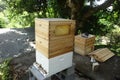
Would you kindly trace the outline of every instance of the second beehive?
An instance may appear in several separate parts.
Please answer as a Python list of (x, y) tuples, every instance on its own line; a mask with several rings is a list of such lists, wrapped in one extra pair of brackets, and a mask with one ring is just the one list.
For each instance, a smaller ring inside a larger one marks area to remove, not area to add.
[(95, 36), (90, 34), (89, 35), (87, 38), (82, 36), (83, 35), (79, 35), (75, 36), (74, 47), (74, 51), (79, 54), (82, 55), (86, 55), (94, 50), (94, 48)]

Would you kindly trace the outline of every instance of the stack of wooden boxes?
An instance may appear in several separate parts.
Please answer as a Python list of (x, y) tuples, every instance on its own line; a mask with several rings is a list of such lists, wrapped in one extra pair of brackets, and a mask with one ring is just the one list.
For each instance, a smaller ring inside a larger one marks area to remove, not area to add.
[(35, 21), (35, 32), (36, 48), (36, 64), (40, 65), (44, 71), (43, 75), (46, 77), (48, 77), (67, 68), (71, 67), (72, 65), (73, 50), (74, 46), (73, 47), (74, 41), (74, 34), (75, 22), (76, 21), (72, 20), (57, 18), (40, 18), (42, 19), (36, 18)]
[(82, 36), (82, 34), (78, 35), (75, 36), (74, 49), (75, 52), (81, 55), (87, 55), (91, 52), (94, 51), (94, 48), (95, 36), (90, 34), (86, 37)]

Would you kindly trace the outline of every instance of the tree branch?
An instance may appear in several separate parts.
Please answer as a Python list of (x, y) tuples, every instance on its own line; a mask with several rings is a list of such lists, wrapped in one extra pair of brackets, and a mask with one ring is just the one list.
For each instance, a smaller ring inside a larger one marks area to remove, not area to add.
[(115, 0), (108, 0), (106, 1), (102, 4), (94, 8), (94, 9), (98, 11), (98, 10), (102, 10), (107, 8), (107, 7), (111, 6), (112, 2), (113, 4)]
[(89, 9), (86, 14), (83, 15), (82, 19), (83, 21), (90, 17), (92, 14), (93, 16), (93, 13), (97, 12), (97, 11), (106, 9), (108, 7), (113, 3), (114, 3), (115, 0), (107, 0), (107, 1), (100, 5), (96, 7), (92, 8)]
[(89, 9), (83, 16), (81, 20), (80, 22), (79, 20), (80, 25), (79, 23), (80, 26), (82, 22), (83, 25), (83, 21), (84, 22), (92, 15), (96, 12), (100, 10), (103, 10), (110, 6), (111, 6), (112, 2), (113, 4), (115, 0), (108, 0), (106, 1), (102, 4), (96, 7), (92, 8)]

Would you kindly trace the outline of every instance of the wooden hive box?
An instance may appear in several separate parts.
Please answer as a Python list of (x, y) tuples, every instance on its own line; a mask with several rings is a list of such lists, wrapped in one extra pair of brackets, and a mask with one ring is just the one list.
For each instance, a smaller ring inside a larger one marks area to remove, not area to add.
[(74, 51), (79, 54), (82, 55), (86, 55), (94, 50), (94, 48), (95, 36), (90, 34), (89, 34), (88, 38), (82, 37), (81, 34), (80, 35), (76, 35), (75, 37), (74, 46)]
[(76, 21), (72, 20), (57, 18), (40, 18), (42, 19), (36, 18), (35, 21), (35, 35), (36, 45), (36, 49), (39, 51), (48, 58), (50, 58), (63, 54), (67, 52), (69, 52), (73, 50), (74, 36), (75, 22)]
[(104, 62), (110, 58), (115, 55), (115, 54), (111, 52), (108, 48), (101, 48), (103, 49), (98, 49), (90, 53), (89, 55), (96, 59), (96, 60), (100, 62)]

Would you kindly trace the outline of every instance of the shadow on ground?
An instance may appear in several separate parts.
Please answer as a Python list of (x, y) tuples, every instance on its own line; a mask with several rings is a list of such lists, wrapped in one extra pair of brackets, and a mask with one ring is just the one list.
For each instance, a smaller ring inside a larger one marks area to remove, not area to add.
[(29, 44), (34, 41), (35, 37), (34, 39), (34, 28), (28, 28), (22, 29), (24, 28), (16, 29), (9, 29), (3, 28), (1, 29), (0, 30), (0, 61), (1, 63), (4, 59), (12, 57), (16, 57), (22, 54), (27, 53), (31, 53), (29, 52), (34, 51), (34, 48)]

